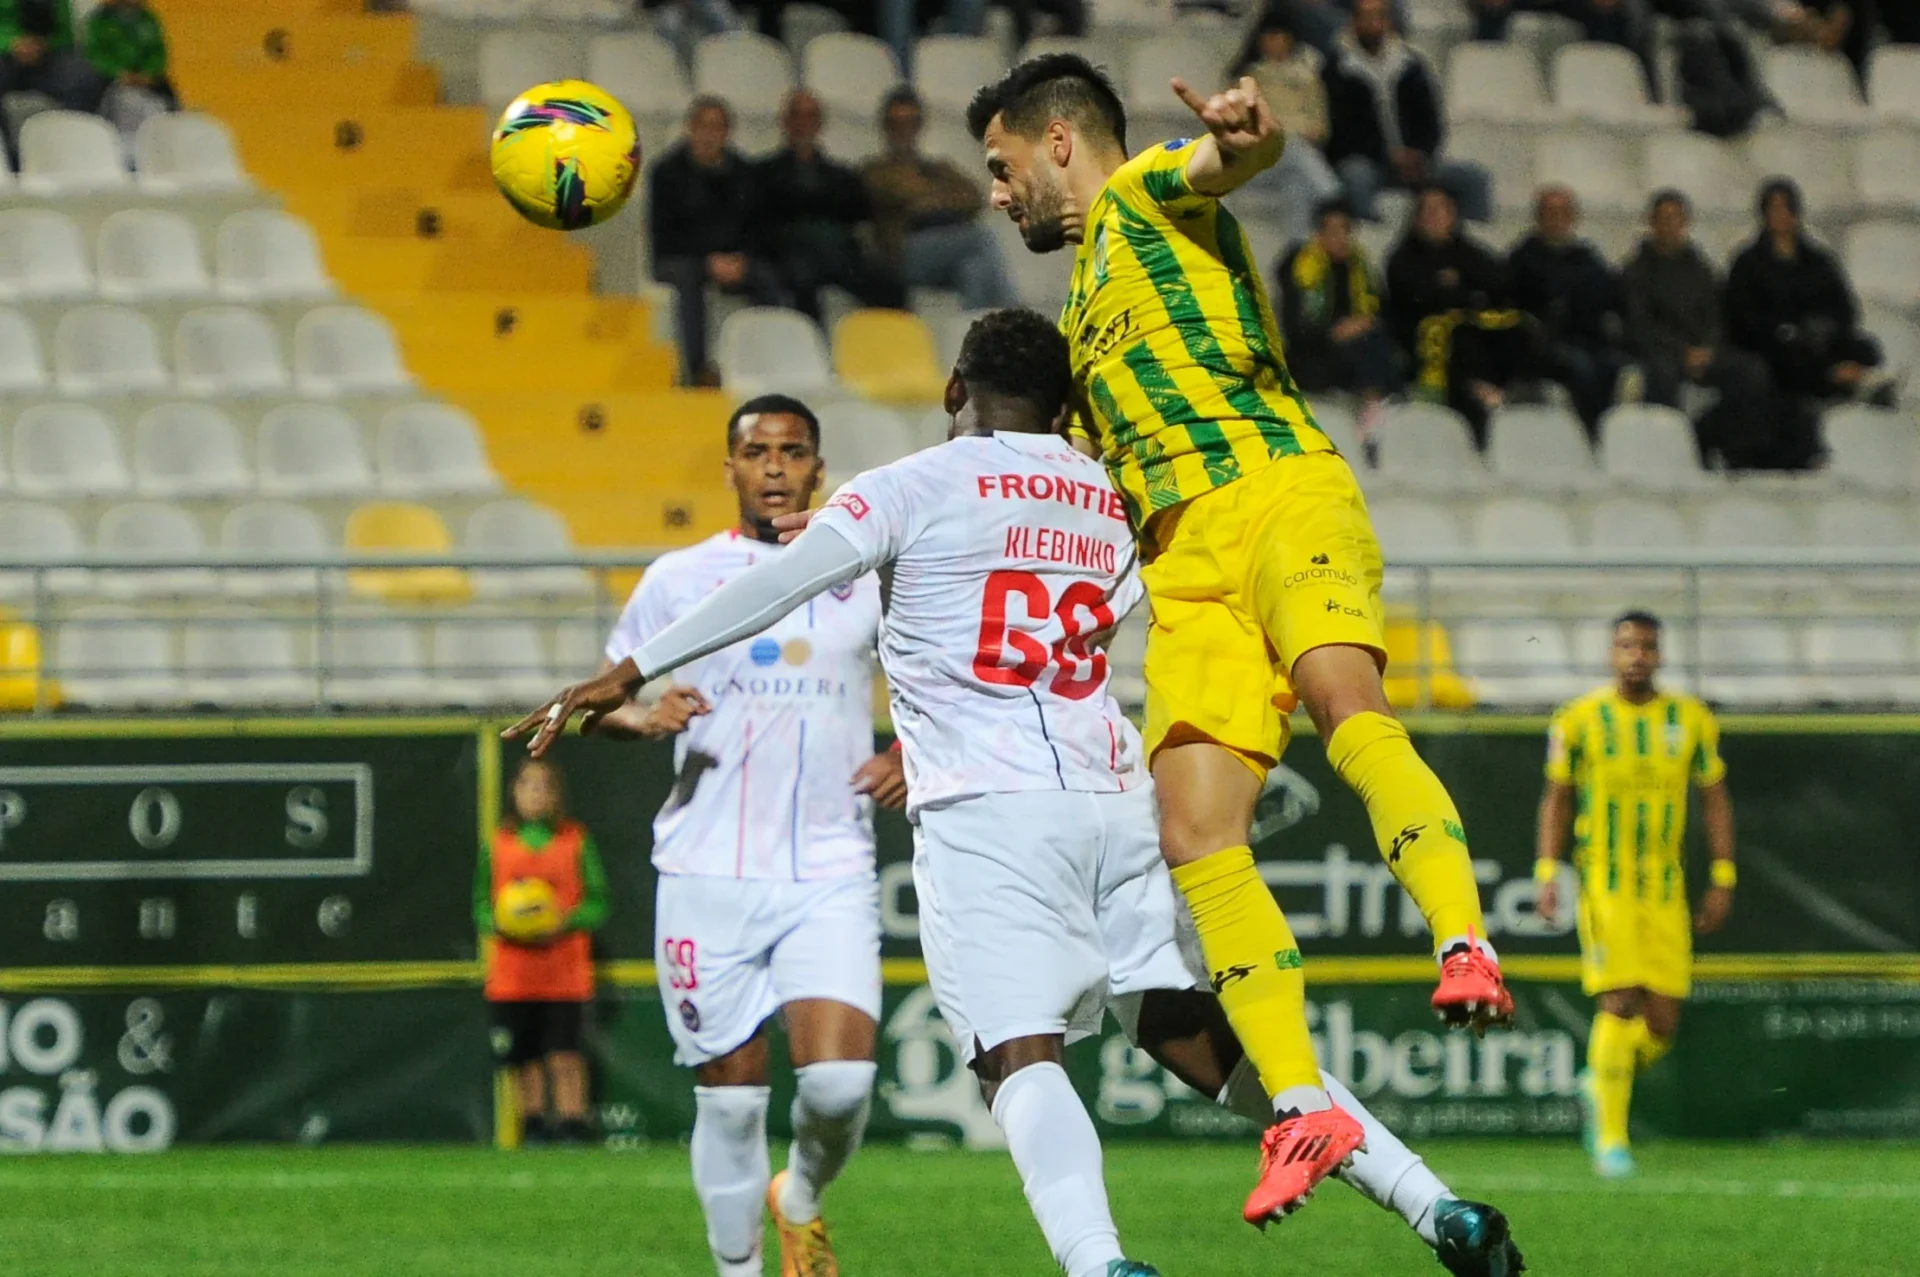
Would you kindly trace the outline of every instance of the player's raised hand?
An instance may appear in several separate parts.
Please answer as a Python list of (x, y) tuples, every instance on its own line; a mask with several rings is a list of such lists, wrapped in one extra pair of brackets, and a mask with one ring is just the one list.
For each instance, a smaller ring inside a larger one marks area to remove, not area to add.
[(1255, 80), (1250, 76), (1243, 76), (1235, 86), (1204, 97), (1177, 77), (1170, 82), (1173, 91), (1207, 128), (1227, 165), (1231, 166), (1243, 158), (1263, 161), (1261, 167), (1277, 159), (1284, 144), (1284, 132), (1268, 106)]
[(877, 804), (887, 809), (898, 809), (904, 806), (908, 795), (902, 756), (898, 751), (891, 750), (876, 755), (856, 771), (853, 780), (854, 792), (871, 795)]
[(569, 722), (577, 715), (583, 716), (583, 730), (590, 731), (598, 719), (621, 708), (645, 680), (630, 657), (596, 677), (565, 688), (541, 706), (502, 732), (503, 739), (516, 740), (529, 735), (528, 753), (537, 758), (543, 756), (555, 738), (564, 733)]
[(791, 542), (805, 530), (816, 513), (818, 509), (808, 509), (775, 516), (771, 524), (779, 531), (779, 541), (783, 544)]

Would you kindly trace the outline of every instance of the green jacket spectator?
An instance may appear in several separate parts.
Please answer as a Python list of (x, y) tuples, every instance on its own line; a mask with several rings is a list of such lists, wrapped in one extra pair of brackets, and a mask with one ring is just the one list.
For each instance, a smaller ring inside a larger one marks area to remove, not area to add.
[(74, 28), (69, 0), (0, 0), (0, 47), (18, 57), (14, 46), (22, 36), (35, 37), (46, 51), (63, 52), (72, 50)]
[(0, 97), (17, 92), (35, 92), (49, 97), (58, 108), (91, 113), (98, 109), (108, 80), (73, 48), (73, 29), (69, 0), (0, 0)]
[(134, 75), (152, 82), (164, 79), (167, 73), (167, 50), (163, 30), (157, 17), (141, 0), (108, 0), (93, 11), (88, 20), (85, 43), (88, 58), (97, 70), (115, 80)]

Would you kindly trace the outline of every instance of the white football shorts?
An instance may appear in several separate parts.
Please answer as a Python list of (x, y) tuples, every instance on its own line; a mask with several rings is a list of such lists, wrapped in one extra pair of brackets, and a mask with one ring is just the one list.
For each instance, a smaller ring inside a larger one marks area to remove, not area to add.
[(1071, 1042), (1097, 1033), (1110, 1002), (1152, 990), (1207, 988), (1196, 937), (1160, 855), (1151, 786), (1124, 793), (1037, 791), (983, 795), (919, 813), (914, 866), (922, 947), (936, 1001), (964, 1060), (1018, 1037), (1060, 1034)]
[(661, 874), (656, 893), (656, 976), (679, 1065), (694, 1067), (726, 1055), (745, 1044), (780, 1007), (799, 999), (824, 999), (848, 1004), (878, 1020), (881, 1013), (879, 886), (872, 873), (810, 882)]

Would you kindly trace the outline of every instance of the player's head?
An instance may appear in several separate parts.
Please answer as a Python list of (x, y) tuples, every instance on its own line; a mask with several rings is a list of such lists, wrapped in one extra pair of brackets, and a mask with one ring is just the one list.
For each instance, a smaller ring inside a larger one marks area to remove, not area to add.
[(945, 392), (945, 407), (953, 419), (950, 436), (984, 434), (999, 430), (1033, 433), (1058, 433), (1064, 423), (1073, 388), (1069, 347), (1055, 325), (1031, 310), (1013, 308), (993, 311), (975, 321), (968, 330)]
[(515, 773), (511, 787), (509, 808), (503, 815), (503, 824), (516, 829), (525, 824), (536, 823), (554, 824), (565, 817), (566, 805), (564, 778), (557, 765), (548, 759), (528, 759)]
[(726, 473), (738, 500), (742, 531), (763, 541), (777, 541), (773, 518), (808, 508), (823, 478), (819, 421), (808, 405), (790, 396), (769, 393), (739, 404), (728, 421)]
[(1610, 658), (1611, 666), (1621, 690), (1630, 693), (1643, 693), (1650, 689), (1661, 662), (1660, 638), (1661, 622), (1654, 614), (1643, 610), (1630, 610), (1614, 620)]
[(1097, 177), (1095, 190), (1125, 157), (1126, 112), (1109, 76), (1080, 55), (1060, 53), (1031, 58), (976, 93), (968, 109), (968, 128), (983, 145), (992, 182), (990, 203), (1015, 221), (1030, 251), (1050, 252), (1080, 240), (1085, 209), (1075, 206), (1068, 175), (1078, 172)]

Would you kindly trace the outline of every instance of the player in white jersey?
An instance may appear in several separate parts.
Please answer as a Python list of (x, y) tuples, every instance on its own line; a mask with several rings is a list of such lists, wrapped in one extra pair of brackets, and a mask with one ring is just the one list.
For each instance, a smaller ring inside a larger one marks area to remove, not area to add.
[[(779, 569), (746, 574), (595, 682), (567, 690), (512, 729), (538, 753), (577, 711), (592, 721), (642, 677), (754, 632), (834, 583), (890, 563), (894, 572), (881, 648), (907, 768), (923, 946), (937, 1001), (1008, 1139), (1035, 1216), (1068, 1277), (1153, 1272), (1123, 1257), (1102, 1184), (1098, 1138), (1062, 1067), (1064, 1044), (1092, 1032), (1109, 1009), (1142, 1047), (1186, 1082), (1265, 1125), (1274, 1112), (1207, 983), (1158, 847), (1152, 795), (1136, 733), (1109, 694), (1103, 636), (1139, 597), (1125, 516), (1102, 470), (1053, 433), (1071, 386), (1064, 342), (1052, 325), (1027, 311), (990, 314), (970, 329), (947, 397), (956, 435), (945, 445), (856, 477), (822, 508)], [(1426, 1166), (1329, 1077), (1337, 1101), (1367, 1126), (1368, 1145), (1345, 1176), (1368, 1197), (1401, 1213), (1454, 1272), (1499, 1277), (1521, 1270), (1502, 1217), (1488, 1206), (1457, 1201)]]
[[(654, 931), (657, 977), (679, 1063), (697, 1072), (693, 1168), (720, 1277), (761, 1273), (762, 1202), (770, 1205), (780, 1230), (783, 1274), (828, 1277), (837, 1271), (818, 1198), (857, 1145), (867, 1116), (881, 1003), (879, 895), (874, 862), (872, 803), (901, 806), (906, 790), (899, 753), (875, 754), (872, 718), (873, 657), (880, 620), (879, 581), (867, 573), (822, 593), (759, 635), (689, 662), (653, 707), (628, 705), (602, 727), (675, 740), (675, 785), (654, 823), (653, 862), (659, 873)], [(738, 526), (656, 560), (640, 581), (607, 640), (605, 669), (622, 660), (733, 578), (788, 556), (770, 521), (808, 506), (822, 478), (817, 419), (802, 402), (772, 394), (743, 403), (729, 422), (727, 473), (740, 502)], [(788, 1169), (771, 1180), (765, 1128), (770, 1083), (766, 1022), (778, 1011), (784, 1021), (798, 1080)]]

